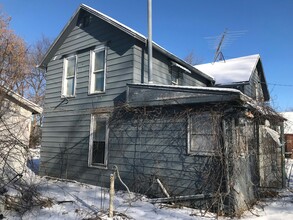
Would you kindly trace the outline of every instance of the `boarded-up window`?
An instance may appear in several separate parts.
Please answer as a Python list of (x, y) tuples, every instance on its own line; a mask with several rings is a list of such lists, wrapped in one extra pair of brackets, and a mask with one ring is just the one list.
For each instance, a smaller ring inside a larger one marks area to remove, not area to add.
[(189, 119), (189, 127), (188, 138), (189, 142), (188, 153), (193, 154), (206, 155), (215, 154), (217, 149), (218, 149), (219, 143), (218, 132), (219, 134), (219, 121), (217, 116), (209, 113), (201, 113), (199, 114), (195, 114), (190, 116)]
[(100, 115), (92, 115), (91, 124), (90, 142), (89, 151), (89, 166), (106, 166), (107, 164), (108, 144), (108, 115), (102, 114), (98, 114)]

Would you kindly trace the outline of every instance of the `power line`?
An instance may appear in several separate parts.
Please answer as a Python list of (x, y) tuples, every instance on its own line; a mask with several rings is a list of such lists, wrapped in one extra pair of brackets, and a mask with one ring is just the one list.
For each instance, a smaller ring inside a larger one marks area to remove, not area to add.
[[(290, 87), (293, 87), (293, 85), (291, 84), (286, 84), (272, 83), (267, 83), (265, 84), (276, 86)], [(263, 84), (264, 84), (264, 83), (263, 82)]]

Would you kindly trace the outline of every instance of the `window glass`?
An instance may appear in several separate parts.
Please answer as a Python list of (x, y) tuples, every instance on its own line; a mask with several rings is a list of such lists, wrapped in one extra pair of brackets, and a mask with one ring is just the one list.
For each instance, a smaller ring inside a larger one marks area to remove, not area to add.
[(76, 68), (76, 61), (77, 57), (76, 56), (72, 56), (64, 59), (64, 69), (62, 93), (62, 95), (67, 96), (74, 96), (75, 92), (75, 86)]
[(103, 51), (96, 52), (95, 54), (94, 69), (93, 71), (95, 72), (99, 71), (103, 71), (104, 67), (105, 55), (104, 49)]
[(67, 77), (71, 77), (75, 75), (75, 69), (76, 61), (75, 57), (71, 57), (73, 58), (69, 58), (67, 61)]
[(66, 91), (67, 91), (66, 95), (69, 96), (75, 95), (74, 94), (74, 78), (71, 78), (67, 79), (67, 86)]
[(206, 113), (198, 113), (198, 114), (190, 116), (189, 121), (189, 153), (198, 154), (203, 154), (203, 155), (207, 154), (214, 153), (217, 148), (219, 139), (218, 138), (219, 125), (217, 117), (213, 117), (213, 115)]
[(102, 166), (106, 165), (107, 147), (107, 140), (108, 136), (107, 131), (107, 118), (103, 117), (100, 117), (100, 115), (94, 115), (92, 119), (92, 131), (91, 133), (92, 137), (92, 141), (90, 144), (90, 155), (89, 161), (90, 165), (94, 166), (98, 166), (102, 165)]
[(106, 61), (105, 54), (105, 49), (103, 49), (96, 51), (92, 51), (91, 60), (91, 65), (90, 80), (90, 84), (89, 93), (93, 93), (104, 92), (105, 90), (105, 79), (106, 75), (105, 66)]
[(96, 73), (94, 74), (95, 80), (95, 91), (104, 91), (104, 73), (102, 72), (98, 73)]

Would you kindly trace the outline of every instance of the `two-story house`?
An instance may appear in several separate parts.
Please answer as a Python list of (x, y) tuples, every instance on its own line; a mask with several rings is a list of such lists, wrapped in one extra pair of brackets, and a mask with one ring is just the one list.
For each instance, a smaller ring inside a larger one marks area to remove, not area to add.
[[(147, 81), (148, 71), (147, 38), (115, 20), (85, 5), (81, 5), (49, 49), (40, 65), (46, 72), (47, 83), (45, 101), (40, 174), (72, 179), (92, 184), (108, 187), (110, 174), (118, 167), (121, 177), (131, 190), (158, 197), (163, 196), (158, 180), (162, 183), (171, 196), (180, 196), (181, 200), (205, 199), (208, 204), (216, 200), (225, 203), (229, 200), (232, 207), (230, 210), (238, 211), (255, 198), (255, 192), (259, 184), (258, 156), (257, 152), (261, 145), (251, 140), (258, 139), (256, 130), (264, 123), (263, 112), (256, 107), (256, 98), (237, 88), (225, 87), (216, 87), (214, 78), (190, 65), (158, 45), (153, 43), (153, 69), (152, 84)], [(259, 93), (268, 98), (267, 90), (262, 86)], [(253, 115), (259, 115), (258, 121), (253, 120)], [(124, 188), (117, 182), (117, 188)], [(240, 194), (235, 193), (236, 187)], [(235, 180), (236, 176), (243, 178)]]

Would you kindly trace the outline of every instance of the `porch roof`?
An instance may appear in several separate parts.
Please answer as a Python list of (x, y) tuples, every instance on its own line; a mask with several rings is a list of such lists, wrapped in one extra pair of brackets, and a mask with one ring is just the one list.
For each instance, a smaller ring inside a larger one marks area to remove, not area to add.
[(246, 102), (250, 100), (250, 98), (238, 90), (236, 89), (225, 88), (207, 87), (183, 86), (166, 85), (150, 84), (127, 84), (127, 102), (131, 107), (148, 106), (178, 105), (179, 104), (209, 104), (221, 102), (232, 102), (230, 101)]

